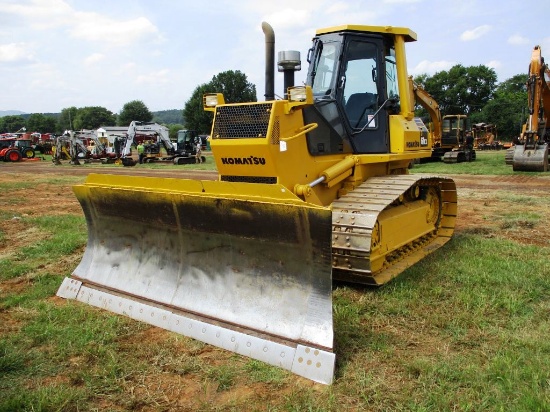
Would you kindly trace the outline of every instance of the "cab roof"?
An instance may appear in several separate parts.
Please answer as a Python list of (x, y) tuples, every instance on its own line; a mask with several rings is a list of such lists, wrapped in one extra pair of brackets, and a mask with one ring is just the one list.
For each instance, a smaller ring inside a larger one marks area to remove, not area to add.
[(316, 35), (344, 32), (352, 32), (375, 33), (397, 35), (403, 35), (406, 42), (411, 42), (417, 40), (417, 34), (409, 28), (388, 26), (379, 26), (357, 25), (340, 25), (326, 28), (319, 29), (316, 31)]

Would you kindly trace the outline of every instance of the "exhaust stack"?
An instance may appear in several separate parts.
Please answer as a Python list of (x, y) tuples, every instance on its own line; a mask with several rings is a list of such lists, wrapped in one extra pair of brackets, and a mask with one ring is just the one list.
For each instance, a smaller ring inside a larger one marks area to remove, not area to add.
[(278, 71), (284, 73), (284, 91), (285, 99), (288, 99), (287, 92), (288, 88), (295, 85), (295, 81), (294, 72), (302, 70), (301, 69), (300, 51), (282, 51), (278, 52)]
[(272, 27), (266, 22), (262, 22), (262, 29), (264, 33), (265, 37), (265, 96), (265, 100), (267, 101), (275, 99), (274, 88), (274, 72), (275, 50), (275, 35)]

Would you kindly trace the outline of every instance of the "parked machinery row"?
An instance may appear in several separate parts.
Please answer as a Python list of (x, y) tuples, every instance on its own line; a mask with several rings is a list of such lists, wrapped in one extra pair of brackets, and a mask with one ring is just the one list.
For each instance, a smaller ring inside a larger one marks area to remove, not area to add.
[[(110, 163), (121, 164), (125, 166), (134, 166), (136, 162), (132, 152), (132, 147), (136, 147), (141, 143), (144, 147), (144, 154), (143, 159), (144, 163), (155, 162), (169, 162), (175, 164), (185, 164), (195, 162), (196, 145), (199, 138), (202, 146), (207, 145), (204, 136), (198, 136), (196, 132), (191, 130), (179, 130), (177, 141), (172, 142), (169, 137), (168, 129), (164, 126), (156, 123), (132, 121), (126, 133), (109, 138), (99, 138), (95, 130), (67, 131), (55, 139), (52, 160), (55, 164), (61, 164), (61, 160), (68, 160), (72, 164), (78, 165), (82, 162), (100, 161), (105, 164)], [(202, 162), (206, 157), (202, 156)]]
[[(141, 135), (140, 141), (144, 144), (144, 154), (143, 161), (147, 163), (154, 162), (169, 162), (177, 165), (195, 163), (196, 147), (198, 135), (194, 130), (182, 130), (178, 131), (177, 139), (174, 143), (170, 138), (168, 129), (160, 124), (148, 122), (142, 122), (132, 121), (128, 129), (126, 142), (122, 151), (121, 159), (125, 165), (133, 165), (130, 154), (131, 144), (137, 145), (136, 136)], [(202, 161), (207, 160), (202, 155)]]

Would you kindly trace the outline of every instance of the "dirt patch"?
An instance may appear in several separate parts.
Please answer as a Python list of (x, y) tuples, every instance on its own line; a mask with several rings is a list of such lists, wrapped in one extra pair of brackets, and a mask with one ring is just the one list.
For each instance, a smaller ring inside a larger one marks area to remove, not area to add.
[(458, 215), (455, 229), (457, 233), (467, 233), (480, 234), (486, 237), (493, 237), (497, 236), (527, 245), (550, 246), (550, 227), (547, 223), (550, 219), (550, 211), (545, 205), (548, 198), (548, 188), (550, 188), (550, 177), (518, 175), (508, 176), (473, 176), (457, 175), (453, 177), (457, 185), (458, 199)]
[[(48, 235), (35, 227), (29, 227), (23, 220), (21, 216), (16, 216), (0, 221), (0, 230), (3, 234), (3, 239), (0, 243), (0, 258), (11, 255), (22, 247), (31, 245), (40, 240), (45, 238)], [(20, 213), (16, 212), (13, 214), (17, 215)], [(29, 216), (25, 213), (23, 217)]]

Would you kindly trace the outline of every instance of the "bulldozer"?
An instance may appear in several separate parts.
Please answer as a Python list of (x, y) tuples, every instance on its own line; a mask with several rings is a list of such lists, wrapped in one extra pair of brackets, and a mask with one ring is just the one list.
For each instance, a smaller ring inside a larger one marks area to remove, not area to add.
[(548, 171), (549, 160), (550, 130), (546, 125), (550, 114), (550, 71), (542, 56), (541, 47), (537, 45), (532, 52), (529, 68), (529, 74), (527, 82), (528, 100), (528, 117), (526, 122), (523, 126), (521, 135), (516, 145), (507, 151), (505, 160), (507, 164), (511, 163), (514, 171), (533, 171), (544, 172)]
[(443, 158), (444, 163), (453, 163), (470, 162), (476, 160), (476, 153), (474, 147), (474, 138), (471, 129), (469, 120), (467, 115), (456, 114), (454, 115), (444, 115), (442, 121), (442, 130), (441, 147), (446, 148)]
[(203, 96), (203, 108), (213, 113), (210, 145), (219, 175), (217, 181), (90, 174), (84, 183), (73, 188), (87, 219), (88, 243), (79, 266), (62, 282), (57, 295), (118, 313), (282, 368), (324, 385), (333, 382), (336, 355), (333, 350), (332, 290), (334, 280), (379, 287), (446, 243), (453, 234), (457, 210), (455, 181), (444, 176), (408, 174), (410, 161), (431, 155), (432, 144), (425, 124), (413, 114), (415, 95), (406, 65), (405, 44), (416, 40), (416, 33), (407, 27), (344, 25), (317, 30), (307, 57), (309, 65), (305, 85), (294, 85), (294, 74), (301, 65), (298, 51), (279, 52), (277, 66), (284, 75), (285, 98), (275, 99), (275, 36), (271, 26), (264, 22), (266, 69), (264, 102), (226, 103), (222, 93), (209, 93)]

